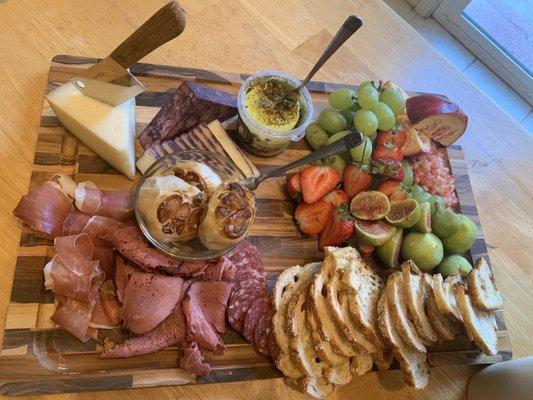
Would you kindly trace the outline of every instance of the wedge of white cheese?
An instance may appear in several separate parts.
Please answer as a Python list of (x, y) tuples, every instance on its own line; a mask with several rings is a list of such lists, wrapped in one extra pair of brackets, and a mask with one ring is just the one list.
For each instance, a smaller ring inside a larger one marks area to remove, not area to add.
[(68, 82), (48, 94), (47, 98), (52, 108), (60, 121), (69, 131), (108, 163), (127, 177), (133, 179), (135, 175), (135, 150), (134, 146), (135, 132), (135, 99), (131, 99), (115, 107), (109, 105), (82, 94), (72, 83)]

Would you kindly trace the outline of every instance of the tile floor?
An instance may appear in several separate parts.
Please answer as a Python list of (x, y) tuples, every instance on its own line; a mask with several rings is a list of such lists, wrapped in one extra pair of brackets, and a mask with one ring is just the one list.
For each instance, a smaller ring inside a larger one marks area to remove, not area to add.
[(404, 0), (384, 0), (391, 8), (415, 29), (457, 68), (461, 71), (489, 97), (525, 128), (533, 137), (533, 107), (489, 69), (436, 21), (431, 18), (425, 19), (416, 14), (413, 8)]

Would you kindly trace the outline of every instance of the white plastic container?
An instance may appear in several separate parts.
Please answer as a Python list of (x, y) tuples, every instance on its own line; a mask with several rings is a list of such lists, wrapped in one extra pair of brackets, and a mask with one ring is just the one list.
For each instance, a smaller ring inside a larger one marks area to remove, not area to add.
[(308, 90), (304, 87), (300, 93), (300, 116), (295, 128), (289, 131), (277, 131), (261, 124), (252, 117), (245, 106), (245, 95), (251, 85), (255, 82), (273, 77), (282, 79), (295, 88), (300, 84), (299, 80), (285, 73), (278, 71), (260, 71), (250, 76), (242, 85), (238, 95), (238, 108), (239, 116), (237, 124), (238, 141), (243, 148), (250, 153), (262, 157), (272, 157), (281, 153), (287, 148), (291, 141), (296, 141), (301, 140), (305, 133), (305, 129), (310, 122), (313, 114), (313, 103)]

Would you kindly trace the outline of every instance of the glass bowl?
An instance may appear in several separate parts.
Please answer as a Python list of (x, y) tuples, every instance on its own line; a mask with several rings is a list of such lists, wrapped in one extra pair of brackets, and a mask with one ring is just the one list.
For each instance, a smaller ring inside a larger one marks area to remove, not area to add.
[[(170, 243), (160, 241), (152, 235), (146, 222), (141, 212), (137, 206), (137, 201), (141, 187), (147, 178), (157, 176), (169, 175), (171, 168), (180, 162), (189, 161), (194, 161), (208, 166), (216, 173), (217, 173), (222, 181), (242, 181), (246, 178), (241, 170), (230, 160), (218, 154), (203, 150), (187, 150), (176, 152), (168, 155), (158, 160), (148, 168), (142, 176), (135, 189), (135, 213), (138, 224), (145, 237), (156, 247), (165, 253), (173, 257), (184, 260), (201, 260), (217, 258), (230, 250), (238, 244), (233, 244), (226, 248), (219, 250), (210, 250), (203, 245), (198, 238), (194, 238), (187, 241), (179, 242), (174, 241)], [(244, 241), (245, 236), (241, 237)]]

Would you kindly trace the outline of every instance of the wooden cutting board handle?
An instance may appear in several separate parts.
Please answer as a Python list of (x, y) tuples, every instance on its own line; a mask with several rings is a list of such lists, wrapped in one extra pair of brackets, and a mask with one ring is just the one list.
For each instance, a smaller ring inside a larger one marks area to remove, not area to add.
[(172, 1), (164, 6), (151, 17), (112, 52), (110, 56), (123, 67), (127, 68), (136, 61), (138, 61), (154, 50), (182, 33), (185, 27), (185, 12), (176, 1)]

